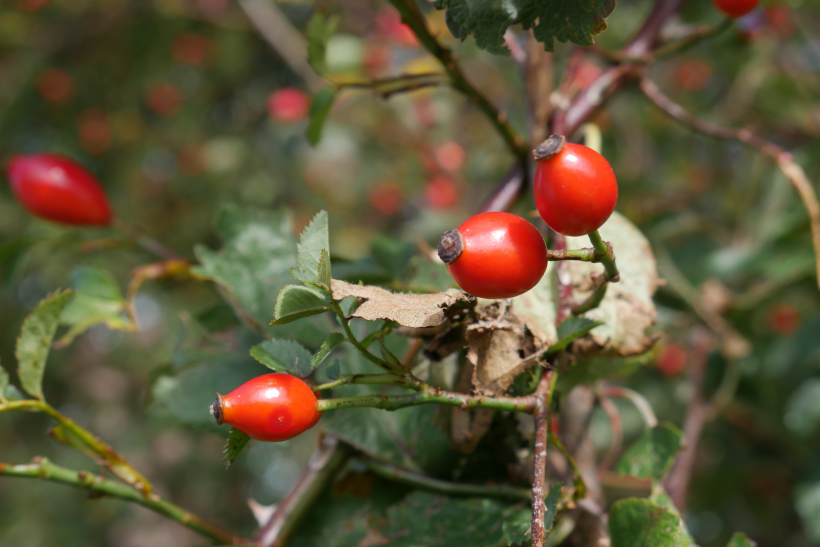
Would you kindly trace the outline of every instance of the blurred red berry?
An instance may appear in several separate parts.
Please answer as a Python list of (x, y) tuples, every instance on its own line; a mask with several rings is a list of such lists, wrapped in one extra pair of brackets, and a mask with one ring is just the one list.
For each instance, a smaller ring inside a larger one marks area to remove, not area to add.
[(274, 119), (284, 122), (296, 122), (302, 120), (307, 117), (311, 103), (311, 97), (303, 91), (295, 88), (283, 88), (272, 92), (268, 99), (268, 111), (270, 116)]
[(790, 304), (778, 304), (770, 309), (768, 315), (768, 321), (770, 328), (778, 334), (785, 336), (791, 335), (799, 329), (801, 322), (801, 315), (798, 309)]
[(463, 165), (465, 158), (465, 153), (461, 145), (453, 141), (447, 141), (439, 146), (435, 151), (436, 159), (440, 166), (447, 171), (452, 172), (458, 171)]
[(182, 95), (178, 88), (171, 84), (166, 82), (158, 82), (149, 87), (145, 95), (145, 100), (150, 110), (161, 116), (171, 116), (177, 113), (181, 108), (183, 101)]
[(765, 12), (769, 27), (775, 32), (779, 39), (785, 40), (791, 37), (797, 31), (797, 26), (791, 8), (786, 4), (780, 3), (765, 5)]
[(211, 48), (211, 44), (209, 39), (199, 34), (191, 32), (187, 32), (177, 36), (173, 41), (171, 47), (171, 52), (174, 59), (179, 63), (194, 66), (201, 66), (207, 58)]
[(97, 155), (106, 152), (110, 147), (112, 143), (112, 131), (106, 113), (98, 109), (89, 109), (82, 112), (78, 117), (78, 135), (82, 146), (85, 151), (92, 155)]
[(710, 65), (705, 61), (698, 59), (690, 59), (681, 62), (675, 70), (674, 75), (675, 81), (680, 88), (687, 91), (698, 91), (704, 88), (711, 79), (713, 71)]
[(688, 360), (688, 350), (683, 346), (673, 342), (668, 342), (662, 349), (657, 357), (657, 366), (660, 372), (665, 375), (672, 376), (678, 375), (685, 370)]
[(376, 27), (379, 33), (388, 37), (399, 44), (407, 46), (414, 46), (418, 44), (418, 40), (410, 27), (402, 23), (400, 14), (394, 8), (383, 8), (377, 15), (375, 21)]
[(36, 80), (36, 88), (41, 97), (48, 102), (55, 104), (65, 104), (71, 101), (73, 90), (73, 81), (70, 75), (63, 70), (56, 68), (48, 68), (40, 72)]
[(387, 47), (379, 45), (371, 45), (365, 50), (364, 62), (365, 72), (372, 77), (379, 77), (383, 75), (389, 66), (391, 59), (391, 50)]
[(744, 16), (756, 8), (760, 2), (760, 0), (712, 0), (713, 3), (716, 9), (725, 15), (731, 18), (736, 18)]
[(581, 63), (576, 72), (574, 79), (581, 90), (586, 90), (599, 78), (602, 73), (602, 69), (594, 63), (588, 60), (584, 59)]
[(372, 206), (383, 215), (387, 216), (391, 216), (399, 212), (402, 208), (404, 204), (404, 193), (401, 187), (397, 184), (393, 182), (381, 182), (373, 187), (369, 193), (369, 200)]
[(20, 10), (28, 12), (34, 12), (38, 11), (44, 7), (48, 4), (48, 0), (15, 0), (16, 5)]
[(442, 209), (450, 207), (458, 203), (459, 199), (459, 191), (453, 181), (447, 177), (443, 176), (437, 176), (427, 182), (425, 188), (425, 201), (433, 208), (438, 209)]

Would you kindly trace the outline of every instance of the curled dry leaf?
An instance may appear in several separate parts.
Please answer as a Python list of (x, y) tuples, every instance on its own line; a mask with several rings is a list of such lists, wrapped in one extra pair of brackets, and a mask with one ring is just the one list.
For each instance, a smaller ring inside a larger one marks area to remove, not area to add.
[[(603, 353), (625, 356), (637, 355), (646, 352), (655, 341), (646, 331), (655, 324), (657, 313), (652, 297), (658, 285), (657, 266), (649, 243), (639, 229), (617, 212), (599, 230), (601, 237), (613, 245), (620, 274), (620, 281), (609, 285), (606, 295), (599, 307), (583, 315), (587, 318), (604, 322), (584, 337), (574, 342), (573, 350), (576, 355)], [(550, 263), (547, 273), (538, 285), (530, 291), (511, 300), (510, 309), (534, 335), (538, 344), (548, 346), (556, 343), (558, 339), (555, 324), (555, 263)], [(568, 262), (564, 271), (569, 275), (576, 301), (583, 301), (592, 291), (592, 274), (603, 274), (603, 268), (600, 264), (581, 262)], [(569, 237), (567, 241), (568, 248), (589, 247), (588, 238)]]
[(381, 287), (356, 285), (333, 279), (332, 284), (333, 299), (338, 300), (351, 296), (366, 299), (351, 316), (373, 321), (380, 319), (394, 321), (405, 327), (419, 328), (440, 326), (446, 322), (456, 304), (471, 305), (475, 299), (458, 290), (452, 289), (440, 293), (426, 294), (411, 294), (393, 293)]
[(500, 394), (506, 391), (512, 383), (515, 377), (535, 364), (535, 360), (543, 351), (532, 334), (525, 326), (522, 320), (508, 311), (505, 304), (497, 302), (478, 310), (478, 321), (467, 328), (468, 360), (474, 365), (473, 384), (479, 393), (488, 394)]

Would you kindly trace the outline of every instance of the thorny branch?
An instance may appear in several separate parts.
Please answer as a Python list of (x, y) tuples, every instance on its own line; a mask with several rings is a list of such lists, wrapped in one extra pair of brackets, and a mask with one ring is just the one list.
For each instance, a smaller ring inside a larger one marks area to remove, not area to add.
[(546, 463), (548, 436), (549, 410), (557, 374), (552, 369), (544, 372), (535, 391), (535, 397), (537, 401), (537, 406), (534, 414), (535, 420), (535, 432), (533, 466), (533, 484), (531, 496), (532, 510), (531, 536), (532, 540), (532, 547), (545, 547), (544, 515), (545, 511), (545, 498), (547, 490), (546, 483)]
[(804, 171), (789, 152), (781, 147), (754, 134), (746, 128), (736, 129), (723, 127), (699, 119), (668, 97), (650, 80), (643, 78), (640, 83), (640, 89), (648, 99), (670, 116), (694, 130), (703, 134), (720, 138), (736, 140), (758, 149), (764, 154), (772, 158), (788, 181), (799, 195), (808, 214), (809, 218), (815, 254), (818, 286), (820, 286), (820, 206), (813, 188)]

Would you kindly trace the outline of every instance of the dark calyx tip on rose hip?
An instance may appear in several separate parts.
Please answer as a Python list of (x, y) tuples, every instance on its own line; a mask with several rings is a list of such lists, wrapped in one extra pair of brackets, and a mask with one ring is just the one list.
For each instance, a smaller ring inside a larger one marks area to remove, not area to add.
[(562, 135), (552, 135), (544, 141), (533, 150), (533, 156), (536, 161), (542, 161), (548, 159), (561, 152), (566, 141), (565, 137)]
[(223, 421), (223, 414), (222, 410), (223, 398), (220, 394), (217, 394), (215, 402), (210, 406), (210, 412), (215, 419), (218, 425), (222, 425)]
[(464, 249), (463, 237), (457, 229), (445, 232), (442, 236), (438, 248), (438, 255), (445, 264), (451, 264), (460, 256)]

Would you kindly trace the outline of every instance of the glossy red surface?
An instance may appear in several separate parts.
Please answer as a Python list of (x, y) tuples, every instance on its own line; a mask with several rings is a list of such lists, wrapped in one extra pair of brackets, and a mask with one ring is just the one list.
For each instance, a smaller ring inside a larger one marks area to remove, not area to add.
[(761, 0), (713, 0), (713, 4), (719, 11), (728, 16), (734, 18), (740, 17), (749, 13), (757, 7)]
[(471, 217), (458, 228), (463, 240), (464, 248), (460, 256), (447, 267), (457, 284), (466, 292), (479, 297), (492, 299), (511, 298), (530, 290), (542, 278), (547, 266), (546, 246), (542, 235), (531, 223), (513, 214), (501, 212), (488, 212)]
[(561, 151), (553, 157), (538, 162), (534, 183), (534, 196), (537, 209), (544, 220), (555, 231), (568, 236), (582, 236), (597, 230), (611, 216), (617, 202), (618, 192), (617, 182), (614, 172), (605, 158), (593, 150), (583, 145), (566, 143)]
[(268, 110), (271, 117), (282, 122), (294, 122), (299, 121), (307, 117), (311, 103), (311, 97), (303, 91), (295, 88), (282, 88), (271, 93), (268, 100)]
[(313, 426), (321, 415), (318, 411), (317, 398), (311, 388), (303, 380), (291, 375), (279, 373), (271, 373), (252, 379), (222, 398), (222, 420), (254, 439), (270, 442), (277, 442), (287, 440), (297, 436)]
[(91, 173), (69, 158), (52, 154), (36, 154), (15, 157), (8, 163), (7, 174), (12, 190), (24, 207), (33, 214), (42, 218), (66, 224), (82, 226), (104, 226), (111, 222), (112, 212), (106, 195), (102, 187)]

